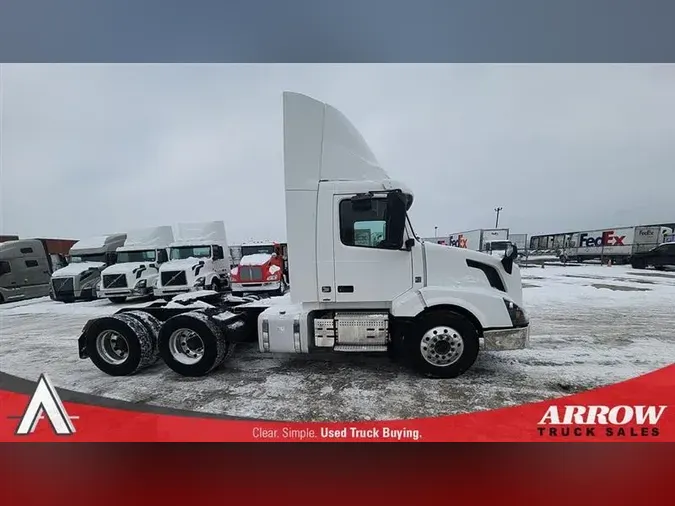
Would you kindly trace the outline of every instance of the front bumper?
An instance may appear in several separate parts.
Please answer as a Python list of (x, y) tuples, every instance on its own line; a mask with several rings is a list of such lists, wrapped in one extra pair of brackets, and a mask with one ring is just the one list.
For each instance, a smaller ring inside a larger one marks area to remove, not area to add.
[(145, 287), (147, 288), (131, 289), (127, 288), (117, 289), (102, 289), (98, 290), (98, 297), (100, 298), (119, 297), (123, 296), (127, 297), (144, 296), (152, 293), (152, 287)]
[(529, 347), (530, 333), (529, 323), (527, 326), (504, 329), (487, 330), (483, 332), (482, 345), (482, 349), (486, 351), (503, 351), (524, 349)]
[(231, 283), (231, 290), (235, 292), (252, 292), (275, 291), (281, 289), (282, 285), (281, 281), (274, 281), (270, 282), (250, 283)]
[(171, 296), (182, 293), (185, 293), (205, 289), (202, 287), (190, 287), (186, 285), (170, 287), (154, 287), (153, 292), (154, 296), (158, 297)]

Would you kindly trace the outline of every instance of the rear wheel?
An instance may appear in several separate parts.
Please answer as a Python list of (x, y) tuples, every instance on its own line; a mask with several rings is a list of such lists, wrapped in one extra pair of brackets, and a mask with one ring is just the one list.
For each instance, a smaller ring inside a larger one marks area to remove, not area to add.
[(108, 317), (99, 318), (90, 325), (86, 332), (86, 343), (87, 353), (94, 365), (107, 374), (114, 376), (125, 376), (133, 374), (155, 362), (158, 356), (156, 342), (157, 331), (159, 324), (153, 316), (145, 314), (139, 315), (128, 313), (121, 313)]
[(174, 371), (183, 376), (193, 377), (204, 376), (222, 364), (232, 351), (233, 345), (226, 341), (225, 337), (220, 329), (208, 316), (198, 312), (191, 312), (169, 318), (161, 327), (158, 342), (160, 355), (166, 364)]
[(426, 375), (439, 378), (453, 378), (459, 376), (465, 372), (473, 365), (477, 358), (479, 350), (479, 342), (477, 330), (471, 322), (463, 316), (454, 312), (446, 310), (440, 310), (425, 314), (416, 321), (411, 330), (404, 338), (403, 343), (406, 359), (411, 367)]

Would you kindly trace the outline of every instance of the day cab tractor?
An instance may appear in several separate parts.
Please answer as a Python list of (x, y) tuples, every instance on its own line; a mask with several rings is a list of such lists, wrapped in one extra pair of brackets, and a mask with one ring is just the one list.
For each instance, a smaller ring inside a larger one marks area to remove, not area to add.
[(482, 351), (526, 348), (529, 340), (529, 318), (523, 307), (521, 272), (514, 262), (518, 249), (511, 246), (502, 257), (422, 241), (415, 233), (408, 212), (414, 201), (413, 191), (402, 182), (389, 178), (358, 131), (341, 112), (329, 105), (297, 93), (283, 93), (284, 179), (289, 272), (294, 273), (290, 291), (283, 296), (255, 300), (204, 290), (176, 296), (170, 303), (160, 302), (122, 310), (110, 316), (87, 321), (78, 342), (80, 358), (89, 358), (103, 372), (118, 376), (131, 374), (159, 360), (181, 376), (203, 376), (221, 366), (238, 343), (255, 343), (262, 354), (387, 353), (422, 374), (442, 378), (457, 377), (470, 369)]
[(241, 246), (242, 257), (238, 265), (233, 268), (230, 273), (232, 294), (238, 296), (248, 293), (263, 294), (268, 294), (276, 296), (282, 295), (286, 290), (287, 282), (284, 254), (282, 245), (278, 243), (245, 244)]

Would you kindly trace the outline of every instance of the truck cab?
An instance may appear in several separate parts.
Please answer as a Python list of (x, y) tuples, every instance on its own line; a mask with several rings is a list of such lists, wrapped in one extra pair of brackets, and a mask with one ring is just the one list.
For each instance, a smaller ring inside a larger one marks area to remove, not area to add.
[(168, 260), (168, 247), (173, 241), (172, 226), (161, 226), (128, 232), (125, 244), (117, 249), (117, 260), (115, 264), (105, 268), (102, 273), (102, 279), (98, 293), (98, 298), (107, 298), (114, 303), (124, 302), (128, 297), (139, 297), (153, 295), (153, 288), (159, 275), (159, 267)]
[(168, 261), (162, 264), (159, 269), (159, 276), (153, 290), (155, 296), (169, 298), (176, 294), (207, 289), (215, 291), (220, 291), (230, 287), (230, 255), (225, 233), (224, 222), (215, 222), (184, 224), (178, 225), (177, 238), (169, 247)]
[(343, 114), (330, 106), (300, 94), (286, 93), (284, 97), (284, 151), (287, 237), (289, 246), (289, 268), (295, 273), (289, 303), (271, 306), (259, 316), (259, 351), (303, 353), (325, 350), (352, 352), (385, 351), (391, 348), (398, 349), (421, 370), (436, 376), (451, 377), (462, 373), (472, 365), (478, 354), (480, 339), (485, 349), (494, 350), (524, 348), (529, 340), (529, 319), (523, 307), (521, 276), (516, 263), (517, 249), (511, 244), (502, 258), (462, 248), (452, 248), (421, 241), (415, 233), (408, 212), (414, 201), (413, 191), (403, 182), (391, 179), (380, 165), (361, 135)]
[(50, 279), (53, 268), (51, 258), (43, 241), (36, 239), (24, 239), (22, 240), (12, 240), (0, 243), (0, 303), (45, 296), (49, 294)]
[(57, 270), (52, 274), (51, 281), (50, 297), (54, 300), (65, 302), (71, 302), (77, 300), (93, 300), (97, 298), (97, 286), (101, 278), (101, 272), (108, 266), (116, 263), (117, 256), (116, 249), (123, 245), (126, 239), (126, 234), (114, 234), (106, 236), (98, 236), (79, 241), (72, 246), (69, 253), (69, 265)]
[(282, 245), (278, 243), (262, 243), (258, 244), (245, 244), (241, 246), (241, 258), (239, 264), (230, 271), (232, 295), (242, 295), (246, 293), (268, 293), (274, 295), (282, 295), (285, 291), (287, 283), (284, 253)]

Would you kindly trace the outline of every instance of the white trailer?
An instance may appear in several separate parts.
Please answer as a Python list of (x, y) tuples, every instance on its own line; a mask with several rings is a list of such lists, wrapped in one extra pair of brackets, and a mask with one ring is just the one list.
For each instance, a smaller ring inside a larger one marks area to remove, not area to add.
[(169, 261), (162, 264), (159, 269), (159, 276), (154, 287), (154, 296), (159, 297), (171, 297), (179, 293), (207, 289), (218, 291), (230, 287), (229, 274), (231, 267), (230, 251), (228, 245), (223, 221), (212, 221), (210, 222), (188, 223), (178, 224), (176, 228), (175, 241), (169, 245)]
[(454, 233), (449, 235), (448, 242), (450, 246), (469, 249), (475, 251), (487, 251), (486, 243), (493, 242), (506, 243), (509, 239), (509, 229), (476, 229), (468, 231)]
[(102, 271), (101, 280), (98, 290), (98, 298), (106, 298), (115, 303), (122, 303), (129, 297), (153, 295), (153, 288), (159, 275), (159, 267), (168, 260), (168, 247), (174, 240), (172, 226), (160, 226), (129, 231), (124, 245), (117, 248), (117, 260), (115, 264), (107, 267)]
[(553, 245), (554, 250), (559, 251), (563, 260), (581, 261), (595, 259), (610, 260), (614, 263), (629, 263), (633, 254), (649, 250), (661, 243), (667, 234), (673, 230), (666, 227), (656, 226), (638, 226), (636, 227), (619, 227), (578, 232), (571, 234), (560, 234), (553, 236), (556, 240)]
[[(407, 212), (415, 201), (413, 191), (403, 182), (390, 179), (356, 129), (338, 109), (298, 93), (284, 93), (284, 160), (288, 259), (293, 278), (290, 293), (282, 297), (252, 301), (221, 294), (205, 295), (198, 304), (181, 308), (175, 301), (142, 308), (122, 310), (112, 316), (88, 321), (78, 341), (80, 358), (88, 358), (105, 373), (127, 376), (161, 358), (173, 371), (185, 376), (203, 376), (222, 364), (237, 342), (257, 342), (260, 353), (319, 354), (323, 352), (390, 352), (424, 375), (447, 378), (460, 376), (474, 364), (482, 345), (483, 351), (526, 348), (529, 338), (529, 319), (523, 307), (521, 276), (513, 248), (502, 258), (421, 241), (414, 232)], [(368, 230), (368, 243), (358, 232)]]

